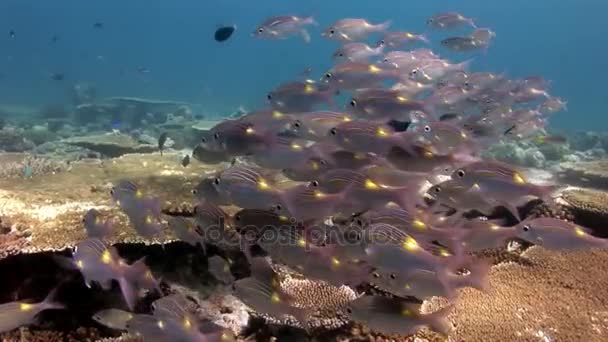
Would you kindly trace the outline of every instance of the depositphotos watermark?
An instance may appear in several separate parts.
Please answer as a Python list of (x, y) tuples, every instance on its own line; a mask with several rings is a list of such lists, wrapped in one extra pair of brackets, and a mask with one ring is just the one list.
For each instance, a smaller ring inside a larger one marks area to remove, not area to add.
[[(225, 221), (222, 217), (217, 224), (204, 226), (197, 225), (196, 231), (207, 243), (239, 246), (244, 243), (248, 245), (258, 244), (262, 246), (285, 246), (304, 247), (312, 245), (320, 246), (328, 245), (351, 246), (373, 244), (392, 244), (404, 240), (408, 235), (400, 229), (388, 224), (377, 224), (362, 228), (363, 224), (327, 225), (323, 224), (307, 225), (293, 221), (285, 224), (277, 225), (270, 224), (264, 225), (238, 225), (234, 227), (227, 227)], [(240, 239), (234, 239), (235, 234), (240, 235)]]

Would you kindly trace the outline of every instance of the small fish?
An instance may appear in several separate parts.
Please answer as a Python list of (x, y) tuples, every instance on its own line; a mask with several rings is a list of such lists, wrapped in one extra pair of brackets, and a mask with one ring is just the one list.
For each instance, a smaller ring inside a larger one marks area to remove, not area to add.
[(487, 220), (471, 220), (465, 222), (460, 228), (463, 233), (459, 236), (458, 241), (462, 247), (467, 252), (477, 252), (485, 250), (498, 248), (506, 246), (507, 241), (514, 239), (517, 235), (518, 232), (516, 228), (512, 227), (504, 227), (496, 222)]
[(93, 24), (93, 28), (98, 29), (102, 29), (104, 27), (104, 23), (102, 22), (96, 22)]
[(61, 37), (57, 35), (53, 35), (50, 40), (50, 44), (54, 44), (58, 42), (60, 38)]
[(163, 132), (159, 137), (157, 142), (158, 144), (158, 148), (161, 155), (162, 157), (163, 153), (163, 150), (165, 146), (165, 144), (168, 138), (168, 134), (167, 132)]
[(430, 44), (429, 39), (423, 34), (416, 34), (409, 32), (405, 32), (402, 31), (398, 32), (390, 32), (385, 34), (381, 40), (377, 42), (377, 46), (387, 46), (391, 48), (402, 48), (416, 42), (421, 42), (426, 44)]
[(596, 237), (590, 234), (590, 230), (572, 223), (553, 218), (534, 218), (536, 219), (526, 220), (516, 225), (517, 237), (534, 244), (536, 244), (548, 249), (555, 250), (576, 250), (597, 248), (602, 249), (608, 248), (608, 239), (604, 239)]
[(227, 195), (231, 200), (233, 204), (242, 208), (255, 209), (269, 209), (271, 205), (278, 202), (280, 192), (277, 188), (274, 179), (274, 175), (259, 168), (242, 165), (235, 165), (223, 171), (214, 181), (214, 184), (219, 193), (223, 195)]
[(13, 39), (16, 38), (16, 32), (14, 30), (10, 30), (9, 33), (9, 38)]
[(138, 67), (137, 70), (138, 73), (142, 74), (146, 74), (151, 72), (151, 70), (145, 67)]
[(92, 315), (92, 319), (101, 324), (112, 329), (119, 330), (127, 330), (127, 322), (131, 320), (134, 316), (134, 314), (130, 312), (111, 308), (113, 309), (108, 309), (99, 311)]
[(226, 260), (221, 257), (216, 255), (208, 259), (209, 271), (216, 279), (225, 284), (230, 284), (234, 281), (234, 277), (231, 273), (230, 268), (231, 263), (230, 259)]
[(52, 75), (51, 73), (50, 79), (54, 81), (63, 81), (65, 78), (65, 74), (63, 73), (53, 73)]
[(440, 43), (442, 46), (450, 50), (458, 52), (463, 52), (479, 50), (486, 49), (489, 42), (484, 42), (479, 40), (472, 37), (448, 37), (450, 38), (443, 39)]
[(316, 25), (317, 24), (312, 16), (306, 17), (301, 17), (290, 15), (292, 16), (280, 16), (272, 17), (266, 20), (261, 24), (252, 32), (252, 36), (259, 38), (274, 39), (285, 39), (296, 34), (300, 34), (305, 42), (309, 43), (311, 40), (310, 36), (306, 29), (307, 26)]
[(282, 193), (274, 209), (281, 214), (286, 214), (286, 216), (295, 218), (298, 222), (305, 222), (311, 220), (324, 219), (332, 214), (334, 209), (344, 198), (342, 194), (331, 194), (325, 193), (318, 188), (318, 182), (313, 181), (309, 184), (304, 184), (293, 186)]
[(568, 141), (567, 137), (562, 135), (538, 135), (533, 141), (537, 144), (549, 144), (547, 143), (564, 144), (568, 142)]
[(206, 143), (208, 138), (205, 137), (201, 139), (205, 141), (202, 143), (197, 145), (194, 149), (192, 153), (192, 157), (197, 160), (203, 163), (210, 164), (217, 164), (223, 162), (229, 161), (230, 157), (222, 151), (217, 151), (209, 149)]
[(283, 317), (287, 315), (293, 316), (304, 325), (307, 322), (309, 313), (306, 310), (294, 307), (292, 304), (294, 299), (286, 293), (280, 287), (280, 280), (266, 259), (258, 257), (252, 259), (252, 276), (247, 278), (237, 280), (233, 286), (236, 296), (255, 311), (277, 317)]
[(549, 97), (540, 105), (539, 106), (538, 111), (544, 113), (549, 114), (558, 112), (563, 110), (567, 110), (567, 102), (557, 97)]
[(179, 216), (172, 216), (168, 218), (168, 226), (173, 232), (179, 240), (183, 241), (193, 246), (199, 244), (205, 252), (205, 242), (203, 237), (197, 232), (195, 224), (190, 220), (186, 218)]
[(83, 219), (84, 226), (86, 231), (89, 238), (97, 238), (102, 239), (108, 237), (112, 234), (113, 227), (111, 218), (107, 218), (104, 222), (101, 218), (101, 214), (98, 210), (94, 209), (90, 209), (85, 215)]
[(454, 12), (447, 12), (443, 13), (437, 14), (427, 19), (426, 24), (430, 27), (434, 29), (452, 29), (467, 25), (475, 28), (477, 27), (473, 20), (465, 17), (461, 14)]
[(125, 180), (121, 180), (116, 186), (112, 188), (110, 192), (113, 199), (128, 217), (130, 222), (133, 226), (137, 233), (143, 237), (152, 238), (162, 235), (161, 212), (161, 203), (158, 198), (146, 197), (138, 185), (131, 181)]
[(187, 167), (190, 163), (190, 155), (185, 155), (181, 160), (181, 164), (183, 167)]
[(450, 306), (430, 314), (421, 314), (417, 305), (413, 304), (402, 299), (379, 296), (375, 296), (365, 295), (349, 303), (346, 311), (349, 317), (353, 320), (365, 323), (370, 329), (389, 334), (412, 335), (423, 326), (427, 326), (432, 330), (447, 335), (451, 329), (450, 324), (446, 317), (452, 308)]
[(387, 30), (391, 23), (390, 21), (378, 24), (371, 24), (366, 19), (358, 18), (348, 18), (339, 20), (324, 30), (323, 34), (321, 35), (329, 39), (345, 43), (363, 40), (370, 34), (376, 32), (384, 32)]
[(335, 62), (341, 62), (352, 61), (350, 62), (366, 61), (373, 57), (383, 54), (384, 45), (373, 48), (364, 43), (358, 42), (351, 42), (343, 45), (334, 52), (332, 56)]
[(377, 87), (386, 81), (396, 81), (406, 79), (407, 75), (403, 75), (399, 70), (382, 68), (381, 66), (372, 63), (360, 62), (344, 62), (335, 66), (323, 75), (321, 81), (332, 87), (332, 89), (349, 90), (353, 90), (363, 88)]
[(16, 302), (12, 302), (0, 304), (0, 333), (8, 332), (22, 326), (30, 324), (34, 322), (36, 316), (43, 311), (48, 310), (64, 309), (64, 305), (57, 302), (55, 298), (57, 289), (51, 291), (43, 301), (38, 303)]
[(233, 25), (229, 26), (224, 26), (217, 28), (214, 34), (214, 37), (215, 41), (219, 42), (223, 42), (228, 40), (236, 30), (237, 29), (236, 25)]
[[(316, 104), (323, 103), (333, 107), (336, 106), (333, 100), (334, 95), (336, 95), (336, 90), (326, 84), (309, 80), (303, 81), (295, 81), (282, 84), (268, 93), (266, 97), (272, 107), (278, 110), (286, 110), (290, 112), (306, 112), (311, 110)], [(273, 118), (282, 119), (281, 115), (273, 112)]]

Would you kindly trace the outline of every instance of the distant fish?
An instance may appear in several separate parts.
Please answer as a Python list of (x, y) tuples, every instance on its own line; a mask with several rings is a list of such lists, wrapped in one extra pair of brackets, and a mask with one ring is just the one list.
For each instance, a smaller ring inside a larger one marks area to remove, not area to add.
[(51, 73), (50, 79), (54, 81), (63, 81), (65, 78), (65, 74), (63, 73), (53, 73), (52, 75)]
[(14, 30), (10, 30), (9, 33), (9, 37), (13, 39), (16, 38), (16, 32)]
[(185, 155), (182, 159), (181, 161), (181, 165), (184, 167), (187, 167), (190, 163), (190, 157), (189, 155)]
[(84, 227), (88, 237), (93, 238), (97, 238), (102, 239), (108, 237), (112, 232), (112, 220), (109, 218), (104, 221), (100, 217), (101, 215), (99, 211), (95, 209), (90, 209), (83, 218)]
[(426, 21), (427, 25), (432, 28), (441, 30), (446, 29), (452, 29), (463, 26), (467, 25), (472, 27), (477, 28), (476, 24), (474, 23), (473, 19), (464, 17), (463, 15), (455, 12), (445, 12), (433, 16)]
[(112, 329), (121, 330), (126, 330), (126, 326), (128, 321), (132, 319), (135, 316), (131, 313), (126, 311), (112, 308), (96, 312), (92, 317), (92, 319), (101, 324)]
[(102, 29), (104, 27), (104, 23), (102, 22), (96, 22), (93, 24), (93, 28), (98, 29)]
[(163, 155), (163, 152), (168, 136), (167, 132), (164, 132), (159, 136), (158, 141), (158, 146), (161, 156)]
[(305, 27), (312, 25), (317, 25), (313, 17), (301, 17), (290, 15), (286, 16), (278, 16), (269, 18), (259, 25), (252, 33), (252, 37), (271, 39), (283, 39), (296, 34), (300, 34), (306, 43), (310, 42), (311, 38)]
[(9, 331), (25, 325), (31, 324), (39, 313), (46, 310), (55, 309), (61, 309), (65, 308), (62, 304), (55, 302), (56, 289), (54, 290), (41, 302), (37, 303), (15, 302), (4, 303), (0, 305), (0, 333)]
[(223, 42), (229, 39), (237, 29), (236, 25), (232, 25), (230, 26), (224, 26), (220, 27), (215, 31), (214, 36), (215, 41), (219, 42)]
[(54, 44), (61, 38), (57, 35), (53, 35), (50, 40), (50, 44)]
[(150, 73), (150, 69), (149, 69), (145, 67), (138, 67), (137, 70), (138, 73), (145, 74)]

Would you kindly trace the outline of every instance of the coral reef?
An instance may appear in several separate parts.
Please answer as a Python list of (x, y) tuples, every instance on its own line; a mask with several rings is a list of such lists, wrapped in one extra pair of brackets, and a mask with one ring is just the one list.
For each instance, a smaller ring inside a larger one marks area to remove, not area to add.
[(562, 162), (560, 165), (562, 171), (560, 175), (565, 182), (575, 185), (580, 185), (586, 187), (601, 188), (608, 189), (608, 159), (601, 159), (599, 160), (572, 162)]
[(31, 178), (46, 175), (50, 175), (65, 171), (69, 169), (69, 165), (65, 161), (56, 160), (40, 156), (21, 153), (0, 153), (0, 178)]
[(572, 213), (576, 221), (587, 227), (593, 228), (596, 235), (608, 237), (608, 228), (606, 224), (608, 221), (608, 192), (600, 191), (591, 189), (577, 188), (572, 189), (567, 189), (561, 193), (559, 198), (563, 206)]
[[(193, 201), (191, 191), (199, 180), (201, 174), (210, 174), (215, 171), (205, 165), (195, 162), (185, 168), (179, 164), (179, 154), (166, 154), (162, 157), (156, 153), (145, 155), (127, 155), (101, 163), (84, 160), (71, 163), (71, 172), (61, 172), (40, 177), (8, 179), (0, 179), (0, 215), (32, 234), (19, 249), (6, 250), (6, 246), (0, 244), (1, 258), (17, 253), (32, 253), (51, 250), (62, 250), (85, 238), (85, 232), (82, 226), (82, 217), (89, 208), (97, 208), (106, 217), (110, 216), (115, 218), (115, 234), (109, 242), (145, 242), (129, 227), (126, 217), (112, 204), (108, 193), (112, 185), (122, 179), (132, 179), (141, 184), (143, 191), (153, 196), (161, 196), (164, 200), (163, 209), (167, 211)], [(144, 241), (149, 244), (156, 242)]]
[(128, 135), (117, 133), (110, 133), (106, 134), (74, 137), (63, 140), (64, 143), (89, 149), (98, 152), (107, 157), (118, 157), (130, 153), (147, 153), (156, 151), (158, 147), (154, 145), (142, 144)]

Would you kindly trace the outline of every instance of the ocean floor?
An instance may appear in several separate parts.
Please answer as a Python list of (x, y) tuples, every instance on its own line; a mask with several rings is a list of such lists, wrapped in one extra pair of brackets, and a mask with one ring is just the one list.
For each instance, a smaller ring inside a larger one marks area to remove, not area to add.
[[(120, 253), (131, 261), (146, 254), (152, 270), (162, 279), (164, 293), (181, 292), (197, 297), (202, 317), (211, 318), (236, 332), (240, 339), (270, 340), (272, 336), (278, 339), (364, 341), (372, 340), (427, 341), (442, 341), (446, 337), (424, 330), (409, 338), (378, 335), (359, 325), (329, 317), (328, 313), (318, 312), (320, 325), (303, 330), (286, 322), (267, 321), (250, 311), (223, 286), (214, 281), (205, 269), (207, 256), (199, 249), (174, 240), (168, 231), (164, 241), (144, 241), (128, 226), (126, 218), (110, 200), (109, 189), (122, 178), (136, 181), (146, 193), (164, 199), (163, 212), (168, 215), (191, 215), (194, 198), (192, 190), (201, 179), (215, 172), (217, 165), (205, 165), (195, 160), (185, 168), (179, 163), (180, 153), (126, 154), (112, 159), (73, 161), (68, 168), (26, 178), (0, 178), (0, 274), (10, 275), (0, 285), (0, 301), (12, 301), (12, 296), (42, 298), (58, 281), (67, 283), (59, 298), (71, 309), (41, 315), (38, 324), (1, 335), (1, 341), (94, 341), (117, 337), (121, 335), (90, 320), (91, 313), (109, 306), (122, 305), (119, 290), (107, 292), (85, 287), (80, 277), (52, 262), (55, 255), (62, 255), (86, 236), (81, 219), (88, 209), (96, 208), (106, 217), (114, 217), (115, 233), (109, 241), (118, 245)], [(462, 290), (449, 318), (454, 328), (449, 340), (456, 341), (498, 341), (604, 341), (608, 330), (608, 257), (608, 251), (591, 251), (564, 253), (551, 252), (539, 247), (494, 250), (484, 253), (496, 263), (490, 274), (490, 293), (484, 293), (474, 290)], [(599, 235), (608, 235), (608, 193), (578, 188), (569, 188), (558, 193), (560, 207), (552, 209), (534, 208), (527, 214), (560, 217), (585, 223)], [(308, 304), (340, 311), (340, 302), (330, 303), (316, 292), (320, 291), (335, 298), (352, 296), (343, 289), (294, 281), (287, 271), (285, 282), (306, 301), (316, 297), (316, 301)], [(208, 254), (235, 255), (235, 250), (213, 246)], [(232, 269), (233, 274), (247, 274), (247, 267), (238, 263)], [(150, 296), (136, 309), (140, 312), (149, 311)], [(428, 308), (445, 305), (438, 298), (424, 304)], [(135, 341), (134, 337), (120, 337), (120, 341)], [(21, 158), (18, 154), (11, 154), (12, 161)]]

